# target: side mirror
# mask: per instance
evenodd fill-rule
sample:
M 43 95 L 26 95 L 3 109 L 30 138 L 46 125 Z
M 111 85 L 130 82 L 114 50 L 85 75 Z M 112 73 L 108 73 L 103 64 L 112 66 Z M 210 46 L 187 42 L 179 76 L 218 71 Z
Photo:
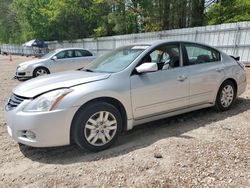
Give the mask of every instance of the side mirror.
M 51 59 L 55 61 L 58 59 L 57 56 L 53 56 Z
M 149 62 L 147 63 L 148 62 L 144 63 L 141 65 L 135 68 L 138 73 L 141 73 L 154 72 L 158 70 L 158 67 L 156 63 Z

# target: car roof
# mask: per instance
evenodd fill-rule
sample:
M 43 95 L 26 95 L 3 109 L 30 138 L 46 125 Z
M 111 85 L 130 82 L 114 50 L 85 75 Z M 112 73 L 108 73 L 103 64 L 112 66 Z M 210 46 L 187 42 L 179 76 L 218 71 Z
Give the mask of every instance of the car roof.
M 151 45 L 149 46 L 154 45 L 156 45 L 164 43 L 191 43 L 203 45 L 208 46 L 207 44 L 200 43 L 195 41 L 183 40 L 169 40 L 163 39 L 165 40 L 155 40 L 143 42 L 133 43 L 128 45 Z
M 202 43 L 194 41 L 186 40 L 169 40 L 163 39 L 161 40 L 157 40 L 147 41 L 143 43 L 144 42 L 128 44 L 127 46 L 137 45 L 140 46 L 147 46 L 145 45 L 151 46 L 155 46 L 160 45 L 166 43 L 185 43 L 196 44 L 211 48 L 216 50 L 219 51 L 219 50 L 207 44 Z
M 89 51 L 89 50 L 82 48 L 58 48 L 60 49 L 56 49 L 56 51 L 69 50 L 85 50 Z

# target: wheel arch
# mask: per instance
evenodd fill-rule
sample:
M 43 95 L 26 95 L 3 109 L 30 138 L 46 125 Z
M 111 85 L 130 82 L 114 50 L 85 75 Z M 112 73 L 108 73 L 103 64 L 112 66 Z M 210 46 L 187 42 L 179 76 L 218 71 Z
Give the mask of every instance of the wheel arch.
M 123 104 L 118 100 L 112 97 L 100 97 L 90 100 L 82 105 L 80 107 L 75 113 L 70 126 L 70 143 L 74 143 L 73 136 L 73 127 L 75 120 L 76 122 L 77 113 L 79 113 L 81 109 L 92 103 L 97 102 L 105 102 L 112 105 L 117 108 L 121 115 L 123 124 L 122 131 L 123 132 L 127 130 L 127 113 Z

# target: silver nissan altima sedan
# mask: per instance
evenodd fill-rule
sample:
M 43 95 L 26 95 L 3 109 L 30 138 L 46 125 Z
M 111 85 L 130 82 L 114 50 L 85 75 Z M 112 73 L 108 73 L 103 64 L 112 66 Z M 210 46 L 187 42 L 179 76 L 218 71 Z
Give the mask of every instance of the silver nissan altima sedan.
M 103 150 L 111 146 L 122 132 L 130 129 L 139 124 L 199 109 L 214 106 L 220 111 L 228 110 L 232 105 L 236 97 L 243 93 L 246 87 L 246 74 L 244 70 L 244 66 L 231 57 L 220 51 L 211 47 L 197 43 L 181 41 L 161 41 L 152 43 L 137 44 L 121 47 L 97 59 L 82 70 L 54 74 L 34 79 L 21 84 L 14 89 L 5 107 L 8 133 L 18 142 L 29 146 L 40 147 L 60 146 L 75 143 L 82 148 L 94 151 Z

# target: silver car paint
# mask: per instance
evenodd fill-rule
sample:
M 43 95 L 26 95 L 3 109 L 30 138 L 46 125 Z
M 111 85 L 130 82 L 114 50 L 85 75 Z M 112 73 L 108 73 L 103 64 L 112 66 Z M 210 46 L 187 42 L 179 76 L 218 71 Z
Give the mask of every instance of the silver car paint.
M 7 112 L 5 116 L 8 123 L 8 131 L 11 136 L 18 142 L 28 145 L 36 147 L 42 147 L 57 146 L 68 145 L 70 141 L 70 126 L 72 119 L 72 114 L 75 114 L 78 109 L 79 108 L 73 107 L 66 109 L 59 109 L 49 113 L 45 112 L 35 113 L 28 113 L 22 112 L 23 108 L 31 101 L 27 100 L 23 102 L 16 108 L 13 110 Z M 20 133 L 22 129 L 23 130 L 31 130 L 36 133 L 36 139 L 33 140 L 22 137 Z
M 13 89 L 13 93 L 20 96 L 24 96 L 30 98 L 32 98 L 42 93 L 44 93 L 48 91 L 60 88 L 65 88 L 72 87 L 72 86 L 91 82 L 107 78 L 111 75 L 107 73 L 91 73 L 85 72 L 83 75 L 83 71 L 67 71 L 69 72 L 61 73 L 56 73 L 52 75 L 47 75 L 40 78 L 36 78 L 32 80 L 27 81 L 19 85 L 15 88 Z M 64 75 L 67 74 L 67 76 Z
M 137 75 L 133 75 L 132 72 L 142 57 L 164 41 L 159 43 L 155 43 L 148 48 L 131 63 L 127 68 L 120 72 L 111 74 L 103 73 L 94 73 L 80 72 L 61 74 L 57 74 L 39 78 L 29 82 L 24 83 L 13 90 L 13 93 L 27 97 L 33 97 L 40 93 L 63 87 L 71 87 L 74 91 L 65 96 L 57 105 L 56 110 L 49 112 L 43 112 L 39 113 L 31 112 L 21 112 L 30 100 L 26 100 L 15 109 L 11 111 L 5 111 L 7 121 L 7 125 L 11 128 L 12 132 L 16 133 L 20 130 L 25 129 L 29 129 L 37 131 L 40 135 L 41 139 L 35 142 L 20 139 L 17 134 L 12 137 L 19 142 L 29 145 L 40 147 L 65 145 L 70 143 L 70 130 L 71 122 L 77 110 L 84 104 L 97 98 L 109 97 L 115 99 L 121 103 L 125 109 L 127 120 L 127 129 L 131 129 L 138 124 L 167 117 L 194 110 L 215 105 L 214 104 L 219 87 L 224 80 L 228 78 L 234 79 L 238 85 L 237 96 L 244 92 L 246 87 L 246 75 L 242 68 L 231 58 L 221 51 L 222 61 L 217 63 L 211 63 L 181 67 L 175 69 L 165 70 Z M 183 81 L 179 80 L 180 75 L 186 77 Z M 153 81 L 158 84 L 152 84 Z
M 58 49 L 54 54 L 49 57 L 45 59 L 36 59 L 21 63 L 17 66 L 16 72 L 16 76 L 21 77 L 31 77 L 33 76 L 33 72 L 36 68 L 40 67 L 44 67 L 48 69 L 50 72 L 51 73 L 66 71 L 71 70 L 76 70 L 81 68 L 85 66 L 95 59 L 97 57 L 93 56 L 80 57 L 72 58 L 60 59 L 52 60 L 52 57 L 61 52 L 67 50 L 83 50 L 85 49 L 77 48 L 67 48 L 63 49 Z M 24 72 L 27 74 L 24 76 L 18 76 L 17 73 L 19 72 Z M 21 69 L 21 68 L 26 65 L 28 66 L 24 69 Z
M 184 68 L 175 69 L 163 70 L 155 72 L 145 74 L 141 75 L 135 75 L 131 76 L 131 97 L 133 109 L 134 119 L 139 119 L 161 113 L 165 111 L 170 111 L 174 109 L 179 109 L 177 108 L 188 106 L 189 89 L 189 85 L 188 80 L 178 81 L 176 78 L 180 75 L 184 74 Z

